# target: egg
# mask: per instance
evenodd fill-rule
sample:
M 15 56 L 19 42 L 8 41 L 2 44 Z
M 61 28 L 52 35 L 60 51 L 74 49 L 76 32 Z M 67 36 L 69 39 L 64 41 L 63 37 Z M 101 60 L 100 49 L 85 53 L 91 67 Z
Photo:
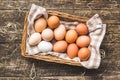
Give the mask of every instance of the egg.
M 77 30 L 78 34 L 83 35 L 87 35 L 89 31 L 88 30 L 88 29 L 86 25 L 82 23 L 78 24 L 76 27 L 76 32 Z
M 59 24 L 59 28 L 58 26 L 54 31 L 55 39 L 58 40 L 63 40 L 66 34 L 66 30 L 65 26 L 61 24 L 60 26 Z
M 41 52 L 46 53 L 52 51 L 53 45 L 49 42 L 45 41 L 41 41 L 38 45 L 38 47 L 40 51 Z
M 42 38 L 46 41 L 50 41 L 54 38 L 54 34 L 52 30 L 47 28 L 48 29 L 45 29 L 43 30 L 41 36 L 42 34 Z
M 76 44 L 80 47 L 85 47 L 89 46 L 90 42 L 90 37 L 88 36 L 82 35 L 84 36 L 79 36 L 77 40 L 76 39 Z
M 68 43 L 72 43 L 75 42 L 78 36 L 77 32 L 74 30 L 71 30 L 67 31 L 65 38 L 65 39 Z
M 78 52 L 78 57 L 79 57 L 81 61 L 85 61 L 88 60 L 89 56 L 90 58 L 91 52 L 88 48 L 83 47 L 85 48 L 81 48 Z
M 30 36 L 29 41 L 28 40 L 29 45 L 33 46 L 38 44 L 41 40 L 41 36 L 40 33 L 34 32 L 36 33 L 34 33 Z
M 58 41 L 54 44 L 53 49 L 54 52 L 60 52 L 61 53 L 66 51 L 68 45 L 66 41 L 62 40 L 63 41 Z
M 47 21 L 48 25 L 51 29 L 57 28 L 59 26 L 60 22 L 59 18 L 56 16 L 50 16 Z
M 39 18 L 39 19 L 35 21 L 34 27 L 36 32 L 41 32 L 46 28 L 47 24 L 46 20 L 43 18 Z
M 78 46 L 74 43 L 70 44 L 69 43 L 67 50 L 67 55 L 70 57 L 68 58 L 73 58 L 77 57 L 78 53 Z

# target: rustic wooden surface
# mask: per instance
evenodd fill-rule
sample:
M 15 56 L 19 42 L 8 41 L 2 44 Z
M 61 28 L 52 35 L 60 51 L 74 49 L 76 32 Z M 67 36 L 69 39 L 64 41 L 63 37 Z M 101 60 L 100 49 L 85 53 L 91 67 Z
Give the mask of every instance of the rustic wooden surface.
M 120 80 L 120 0 L 0 0 L 0 80 L 28 80 L 32 79 L 37 80 L 50 80 L 48 79 L 55 80 Z M 88 17 L 89 18 L 93 16 L 96 13 L 100 14 L 101 18 L 102 18 L 103 22 L 107 24 L 107 31 L 104 39 L 102 43 L 101 48 L 105 50 L 106 54 L 106 56 L 101 62 L 99 69 L 95 70 L 96 69 L 90 70 L 86 69 L 82 67 L 79 67 L 64 65 L 53 63 L 48 63 L 48 62 L 31 59 L 28 59 L 21 56 L 21 52 L 20 48 L 21 42 L 21 36 L 23 28 L 23 24 L 26 11 L 30 9 L 32 3 L 43 6 L 49 10 L 54 10 L 64 12 L 75 15 Z

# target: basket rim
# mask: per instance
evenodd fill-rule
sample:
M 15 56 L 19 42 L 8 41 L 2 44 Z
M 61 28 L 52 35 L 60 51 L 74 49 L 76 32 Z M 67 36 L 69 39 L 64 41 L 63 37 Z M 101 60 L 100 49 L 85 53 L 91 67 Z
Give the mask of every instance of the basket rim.
M 35 58 L 33 59 L 43 60 L 49 62 L 53 62 L 62 64 L 66 64 L 76 66 L 83 66 L 78 62 L 76 62 L 72 60 L 67 60 L 59 58 L 59 57 L 48 55 L 42 56 L 44 55 L 36 55 L 38 54 L 34 55 L 28 55 L 28 53 L 26 53 L 26 43 L 27 29 L 28 21 L 27 20 L 29 13 L 29 11 L 27 11 L 26 14 L 24 21 L 24 28 L 22 33 L 22 37 L 21 50 L 21 55 L 28 58 Z M 66 13 L 55 11 L 48 11 L 47 10 L 48 14 L 53 15 L 57 15 L 55 16 L 60 15 L 57 17 L 61 17 L 71 19 L 76 21 L 85 23 L 88 19 L 87 17 L 81 17 L 73 15 Z M 64 16 L 61 16 L 62 15 Z

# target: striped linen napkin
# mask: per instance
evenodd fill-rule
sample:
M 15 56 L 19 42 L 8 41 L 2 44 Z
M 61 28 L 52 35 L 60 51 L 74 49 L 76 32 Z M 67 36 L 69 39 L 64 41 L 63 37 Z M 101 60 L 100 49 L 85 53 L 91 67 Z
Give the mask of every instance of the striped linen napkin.
M 32 4 L 32 8 L 31 6 L 30 12 L 28 16 L 28 21 L 27 36 L 28 36 L 26 40 L 26 52 L 30 55 L 38 54 L 45 55 L 49 54 L 54 56 L 58 56 L 60 58 L 68 60 L 73 60 L 79 62 L 80 62 L 80 64 L 88 69 L 97 69 L 99 67 L 101 60 L 101 56 L 99 51 L 100 49 L 100 45 L 104 37 L 106 30 L 106 24 L 103 24 L 101 19 L 100 18 L 98 14 L 96 14 L 86 22 L 86 24 L 89 30 L 89 35 L 91 39 L 91 42 L 88 48 L 91 50 L 91 55 L 88 61 L 82 61 L 77 57 L 76 57 L 72 59 L 71 59 L 66 55 L 68 54 L 62 54 L 54 52 L 42 53 L 41 54 L 38 48 L 38 46 L 31 47 L 28 43 L 29 38 L 31 34 L 35 32 L 33 27 L 34 21 L 37 18 L 43 15 L 47 20 L 48 16 L 48 15 L 45 8 L 38 6 L 34 4 Z M 66 27 L 66 29 L 75 29 L 76 25 L 80 23 L 76 22 L 70 22 L 60 21 L 60 24 L 64 24 Z

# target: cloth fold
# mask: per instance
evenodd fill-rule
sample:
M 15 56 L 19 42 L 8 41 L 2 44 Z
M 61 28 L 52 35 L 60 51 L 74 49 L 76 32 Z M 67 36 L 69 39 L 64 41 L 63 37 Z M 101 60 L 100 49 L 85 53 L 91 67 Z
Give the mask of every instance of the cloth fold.
M 88 69 L 97 69 L 99 67 L 101 60 L 101 56 L 99 51 L 100 49 L 100 45 L 104 37 L 106 30 L 106 24 L 103 24 L 101 19 L 100 18 L 98 14 L 96 14 L 86 22 L 86 24 L 89 30 L 89 35 L 91 39 L 91 42 L 88 48 L 91 50 L 91 55 L 88 61 L 82 61 L 77 57 L 73 58 L 75 59 L 70 59 L 65 52 L 64 54 L 63 54 L 55 52 L 41 53 L 40 52 L 38 48 L 38 46 L 31 47 L 28 43 L 29 36 L 33 33 L 35 32 L 33 27 L 34 23 L 34 20 L 37 18 L 42 16 L 43 15 L 47 20 L 48 16 L 48 15 L 45 8 L 38 6 L 34 4 L 32 4 L 32 8 L 31 6 L 30 12 L 28 16 L 28 25 L 27 34 L 28 36 L 26 42 L 27 42 L 26 45 L 26 52 L 30 55 L 39 54 L 43 55 L 47 55 L 49 54 L 54 56 L 58 56 L 60 58 L 68 60 L 73 60 L 78 62 Z M 61 24 L 65 25 L 66 29 L 75 29 L 76 25 L 80 23 L 78 22 L 70 22 L 60 21 L 60 25 Z
M 27 32 L 28 36 L 29 36 L 33 33 L 35 32 L 33 26 L 35 18 L 36 19 L 42 16 L 43 15 L 47 21 L 48 15 L 45 8 L 38 6 L 34 4 L 33 3 L 29 13 L 28 20 L 28 30 L 27 28 L 28 32 L 27 30 L 28 34 Z

